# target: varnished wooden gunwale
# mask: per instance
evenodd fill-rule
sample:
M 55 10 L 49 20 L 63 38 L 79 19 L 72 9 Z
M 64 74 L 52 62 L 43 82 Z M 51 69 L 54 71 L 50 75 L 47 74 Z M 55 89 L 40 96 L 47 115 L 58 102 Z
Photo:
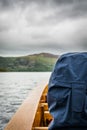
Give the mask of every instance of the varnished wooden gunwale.
M 45 95 L 47 91 L 47 86 L 44 87 L 44 85 L 41 85 L 41 86 L 33 90 L 31 94 L 28 95 L 30 96 L 26 99 L 25 100 L 23 103 L 14 115 L 10 121 L 6 126 L 4 130 L 33 130 L 34 126 L 36 130 L 38 127 L 38 129 L 41 127 L 37 126 L 35 126 L 35 119 L 36 121 L 36 125 L 37 125 L 36 115 L 39 107 L 38 107 L 40 102 L 41 103 L 43 104 L 41 105 L 45 104 L 46 106 L 46 103 L 42 102 L 45 100 L 45 96 L 41 94 L 43 94 L 43 91 Z M 41 130 L 48 129 L 48 127 L 42 127 Z

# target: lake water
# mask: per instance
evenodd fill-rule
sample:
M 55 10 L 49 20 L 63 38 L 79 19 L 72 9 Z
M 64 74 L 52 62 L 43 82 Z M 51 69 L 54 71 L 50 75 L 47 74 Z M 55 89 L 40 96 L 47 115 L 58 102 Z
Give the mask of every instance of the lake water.
M 11 72 L 7 73 L 7 72 L 5 73 L 0 73 L 0 130 L 3 130 L 6 125 L 9 121 L 13 115 L 19 107 L 23 101 L 36 86 L 38 90 L 38 87 L 42 82 L 47 84 L 51 73 L 49 72 Z

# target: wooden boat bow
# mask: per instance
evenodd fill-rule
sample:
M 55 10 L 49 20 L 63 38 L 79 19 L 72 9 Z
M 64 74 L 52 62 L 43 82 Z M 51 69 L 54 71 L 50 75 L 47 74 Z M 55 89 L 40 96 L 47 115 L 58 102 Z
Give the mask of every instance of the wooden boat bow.
M 46 118 L 47 114 L 49 114 L 45 112 L 48 112 L 43 110 L 48 109 L 47 106 L 48 108 L 46 101 L 46 95 L 48 88 L 47 86 L 43 87 L 45 86 L 41 86 L 37 88 L 37 86 L 33 91 L 32 89 L 32 94 L 31 92 L 26 100 L 25 98 L 25 100 L 17 111 L 12 118 L 5 128 L 4 130 L 47 130 L 48 128 L 46 122 L 47 121 Z M 50 116 L 47 117 L 48 119 L 48 121 L 52 119 L 52 117 Z M 41 126 L 41 129 L 40 128 Z

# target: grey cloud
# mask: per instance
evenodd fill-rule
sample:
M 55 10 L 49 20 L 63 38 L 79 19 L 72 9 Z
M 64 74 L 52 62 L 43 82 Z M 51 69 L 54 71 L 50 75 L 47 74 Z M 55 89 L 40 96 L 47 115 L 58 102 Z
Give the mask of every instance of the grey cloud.
M 52 2 L 56 5 L 64 5 L 62 4 L 66 5 L 67 3 L 67 5 L 72 4 L 76 4 L 86 2 L 86 0 L 52 0 Z M 49 1 L 50 1 L 51 0 L 49 0 Z
M 46 3 L 47 0 L 42 1 L 44 0 L 0 0 L 0 8 L 1 6 L 3 10 L 3 8 L 6 9 L 10 9 L 8 8 L 12 7 L 16 5 L 23 6 L 24 4 L 24 6 L 29 4 L 30 3 L 35 3 L 39 4 L 43 3 L 41 4 Z
M 8 10 L 13 7 L 13 1 L 11 0 L 0 0 L 0 11 L 3 10 L 1 11 Z
M 82 49 L 87 51 L 87 39 L 84 39 L 82 44 L 81 45 L 80 44 L 81 48 L 84 48 Z
M 33 0 L 33 2 L 37 4 L 38 7 L 33 9 L 35 10 L 33 11 L 32 9 L 30 13 L 29 11 L 28 14 L 27 13 L 26 18 L 27 22 L 31 21 L 32 25 L 37 24 L 39 24 L 39 26 L 42 25 L 40 26 L 51 24 L 59 24 L 57 23 L 67 19 L 77 19 L 87 17 L 87 1 L 85 0 L 81 1 L 81 0 L 74 1 L 76 0 L 46 0 L 49 2 L 44 1 L 46 2 L 42 2 L 42 0 L 38 1 L 40 0 Z M 36 15 L 39 15 L 41 18 L 38 22 L 35 18 Z M 29 17 L 29 13 L 33 14 L 31 15 L 33 16 Z M 48 12 L 48 11 L 50 11 L 49 15 Z
M 11 2 L 11 0 L 0 0 L 0 5 L 3 7 L 9 6 Z
M 58 10 L 54 13 L 57 13 L 53 15 L 55 16 L 56 15 L 58 17 L 60 17 L 60 15 L 64 15 L 62 17 L 64 16 L 69 17 L 76 17 L 84 15 L 87 15 L 87 0 L 0 0 L 0 11 L 2 8 L 2 10 L 6 9 L 10 10 L 8 9 L 12 9 L 16 6 L 21 7 L 25 7 L 26 9 L 26 6 L 30 6 L 30 4 L 35 4 L 39 7 L 38 8 L 42 9 L 43 7 L 44 11 L 46 9 L 50 10 L 48 9 L 52 9 L 56 10 L 54 9 Z M 60 8 L 60 12 L 59 10 Z
M 85 51 L 86 50 L 87 52 L 87 37 L 82 37 L 84 38 L 80 38 L 77 43 L 77 46 L 81 49 Z
M 63 18 L 68 17 L 72 18 L 76 17 L 74 18 L 79 17 L 86 15 L 87 17 L 87 0 L 33 0 L 34 4 L 35 3 L 40 7 L 41 5 L 41 8 L 45 10 L 49 10 L 53 9 L 54 13 L 53 15 L 57 18 Z M 55 10 L 57 11 L 54 11 Z
M 6 10 L 13 10 L 16 6 L 23 7 L 25 5 L 27 5 L 27 1 L 29 0 L 0 0 L 0 10 L 4 11 L 4 10 L 8 11 Z
M 87 23 L 85 19 L 86 18 L 87 20 L 87 0 L 0 0 L 0 28 L 0 52 L 5 53 L 9 52 L 9 53 L 13 51 L 14 53 L 17 52 L 30 52 L 42 50 L 43 51 L 48 50 L 46 51 L 59 50 L 64 51 L 73 50 L 77 49 L 77 50 L 81 49 L 82 50 L 87 49 L 87 28 L 86 30 Z M 80 19 L 84 19 L 80 25 L 79 21 Z M 85 26 L 83 26 L 84 24 L 85 22 Z M 15 10 L 12 9 L 16 8 L 15 9 Z M 12 29 L 11 30 L 11 31 L 8 30 Z
M 87 0 L 54 0 L 52 1 L 54 6 L 55 6 L 56 10 L 57 10 L 55 15 L 53 15 L 57 17 L 55 18 L 59 17 L 57 18 L 63 18 L 61 19 L 68 18 L 75 18 L 82 17 L 83 15 L 83 18 L 85 14 L 87 17 Z
M 8 31 L 12 28 L 11 27 L 8 23 L 4 22 L 0 19 L 0 32 L 3 32 Z
M 4 25 L 2 25 L 4 26 L 0 25 L 0 32 L 7 31 L 10 29 L 8 26 Z
M 58 0 L 59 1 L 55 0 L 56 2 L 55 1 L 56 5 L 55 3 L 57 9 L 58 6 L 59 8 L 59 10 L 57 10 L 54 16 L 56 18 L 62 19 L 69 18 L 75 18 L 87 16 L 87 1 L 85 0 L 81 1 L 81 0 L 74 1 L 76 0 L 59 0 L 62 2 L 58 2 L 60 1 Z M 59 4 L 60 3 L 62 4 Z

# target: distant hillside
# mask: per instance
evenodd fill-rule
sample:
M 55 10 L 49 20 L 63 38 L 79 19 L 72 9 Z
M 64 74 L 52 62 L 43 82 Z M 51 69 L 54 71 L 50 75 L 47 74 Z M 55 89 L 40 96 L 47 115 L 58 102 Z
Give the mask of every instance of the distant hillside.
M 8 72 L 13 71 L 15 72 L 20 71 L 31 71 L 29 72 L 34 71 L 52 71 L 53 66 L 55 63 L 58 57 L 59 56 L 48 53 L 42 53 L 38 54 L 35 54 L 26 56 L 16 57 L 0 57 L 0 72 L 6 71 L 10 71 Z

